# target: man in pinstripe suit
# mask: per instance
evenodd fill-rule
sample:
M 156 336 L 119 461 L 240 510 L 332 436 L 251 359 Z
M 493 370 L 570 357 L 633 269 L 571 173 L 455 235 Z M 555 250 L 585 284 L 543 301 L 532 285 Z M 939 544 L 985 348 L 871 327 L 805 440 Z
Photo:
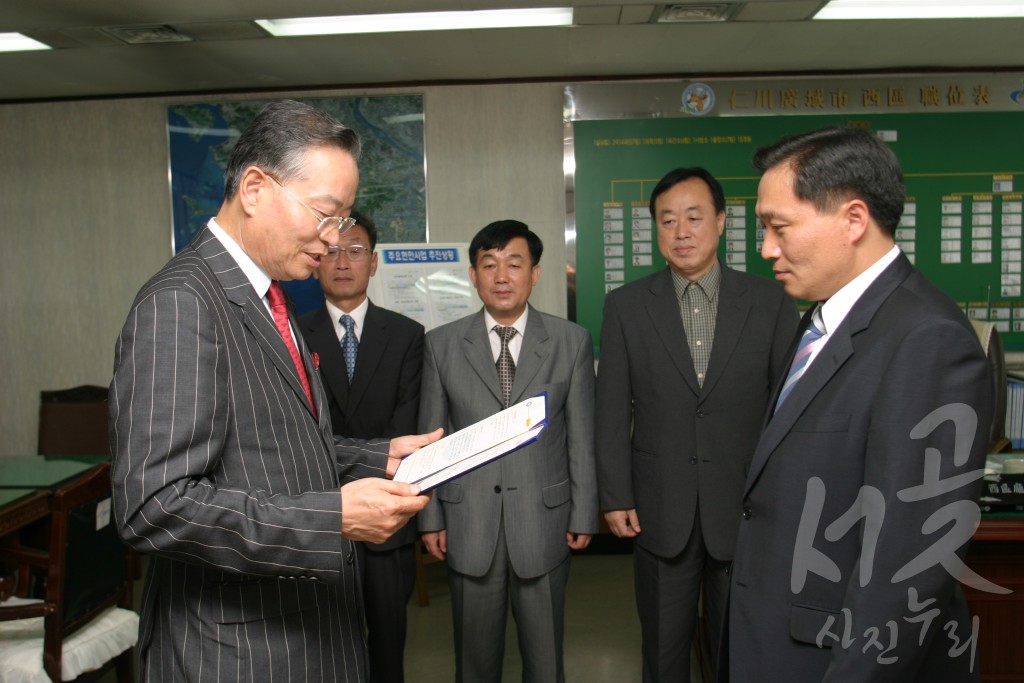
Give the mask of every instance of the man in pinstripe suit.
M 278 305 L 278 326 L 271 311 L 279 280 L 306 278 L 347 227 L 358 181 L 356 134 L 319 110 L 285 100 L 265 106 L 237 142 L 226 171 L 225 200 L 216 217 L 138 293 L 118 341 L 110 400 L 115 518 L 122 536 L 133 548 L 151 555 L 140 624 L 140 679 L 144 681 L 363 681 L 367 677 L 360 590 L 352 541 L 383 541 L 428 502 L 416 488 L 370 474 L 393 473 L 401 456 L 437 438 L 440 433 L 375 441 L 334 440 L 323 387 L 297 328 Z

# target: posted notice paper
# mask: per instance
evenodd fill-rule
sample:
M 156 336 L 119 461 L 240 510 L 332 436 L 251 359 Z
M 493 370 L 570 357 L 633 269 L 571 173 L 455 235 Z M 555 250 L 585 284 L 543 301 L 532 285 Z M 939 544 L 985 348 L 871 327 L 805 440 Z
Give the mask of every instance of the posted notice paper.
M 395 481 L 417 484 L 426 491 L 536 440 L 546 426 L 546 392 L 525 400 L 418 450 L 403 459 L 394 477 Z

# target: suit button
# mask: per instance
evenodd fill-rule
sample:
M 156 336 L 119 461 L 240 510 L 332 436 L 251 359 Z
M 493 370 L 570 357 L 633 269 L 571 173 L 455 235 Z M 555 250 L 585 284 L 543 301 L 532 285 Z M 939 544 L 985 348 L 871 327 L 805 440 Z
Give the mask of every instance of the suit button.
M 345 560 L 346 564 L 352 565 L 354 563 L 355 557 L 355 553 L 353 552 L 349 552 L 346 557 Z
M 695 465 L 698 463 L 698 459 L 694 456 L 695 457 L 691 457 L 689 462 L 691 465 Z
M 704 418 L 707 414 L 702 409 L 698 409 L 696 412 L 696 416 L 699 418 Z
M 495 485 L 494 487 L 494 491 L 497 495 L 497 493 L 501 493 L 501 489 L 502 490 L 500 485 Z
M 744 507 L 742 511 L 742 515 L 745 520 L 747 520 L 751 519 L 752 515 L 752 510 L 748 507 Z

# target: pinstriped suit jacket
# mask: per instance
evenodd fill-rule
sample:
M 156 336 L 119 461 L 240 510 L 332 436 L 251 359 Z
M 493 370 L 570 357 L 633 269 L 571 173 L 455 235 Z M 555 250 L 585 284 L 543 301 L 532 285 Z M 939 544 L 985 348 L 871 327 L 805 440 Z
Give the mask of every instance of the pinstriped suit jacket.
M 110 406 L 115 518 L 122 536 L 133 548 L 151 555 L 140 624 L 140 678 L 144 681 L 362 681 L 366 672 L 361 601 L 352 543 L 341 537 L 340 483 L 385 466 L 388 442 L 337 441 L 337 456 L 324 391 L 301 337 L 297 335 L 318 412 L 314 418 L 290 358 L 266 308 L 235 261 L 209 229 L 205 229 L 144 286 L 136 298 L 117 343 Z

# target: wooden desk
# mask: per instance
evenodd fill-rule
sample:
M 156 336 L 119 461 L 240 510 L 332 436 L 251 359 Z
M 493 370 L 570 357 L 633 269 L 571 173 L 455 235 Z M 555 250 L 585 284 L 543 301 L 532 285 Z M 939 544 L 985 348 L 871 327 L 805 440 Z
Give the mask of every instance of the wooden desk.
M 65 457 L 30 455 L 23 456 L 0 456 L 0 489 L 52 489 L 64 482 L 82 474 L 101 462 L 109 461 L 109 456 L 85 456 Z
M 971 613 L 979 617 L 978 658 L 983 681 L 1024 681 L 1024 650 L 1021 646 L 1021 639 L 1024 634 L 1024 515 L 984 517 L 974 535 L 967 557 L 967 564 L 982 576 L 998 585 L 1013 590 L 1011 594 L 999 595 L 983 592 L 964 586 Z
M 0 538 L 15 532 L 31 523 L 44 518 L 49 514 L 49 492 L 44 490 L 21 488 L 6 488 L 0 490 Z
M 0 547 L 4 547 L 9 542 L 8 538 L 14 538 L 23 528 L 48 517 L 50 513 L 50 494 L 48 490 L 7 488 L 0 490 Z M 0 577 L 0 601 L 17 593 L 19 582 L 18 574 L 7 574 L 8 566 Z M 22 589 L 28 586 L 24 583 Z

